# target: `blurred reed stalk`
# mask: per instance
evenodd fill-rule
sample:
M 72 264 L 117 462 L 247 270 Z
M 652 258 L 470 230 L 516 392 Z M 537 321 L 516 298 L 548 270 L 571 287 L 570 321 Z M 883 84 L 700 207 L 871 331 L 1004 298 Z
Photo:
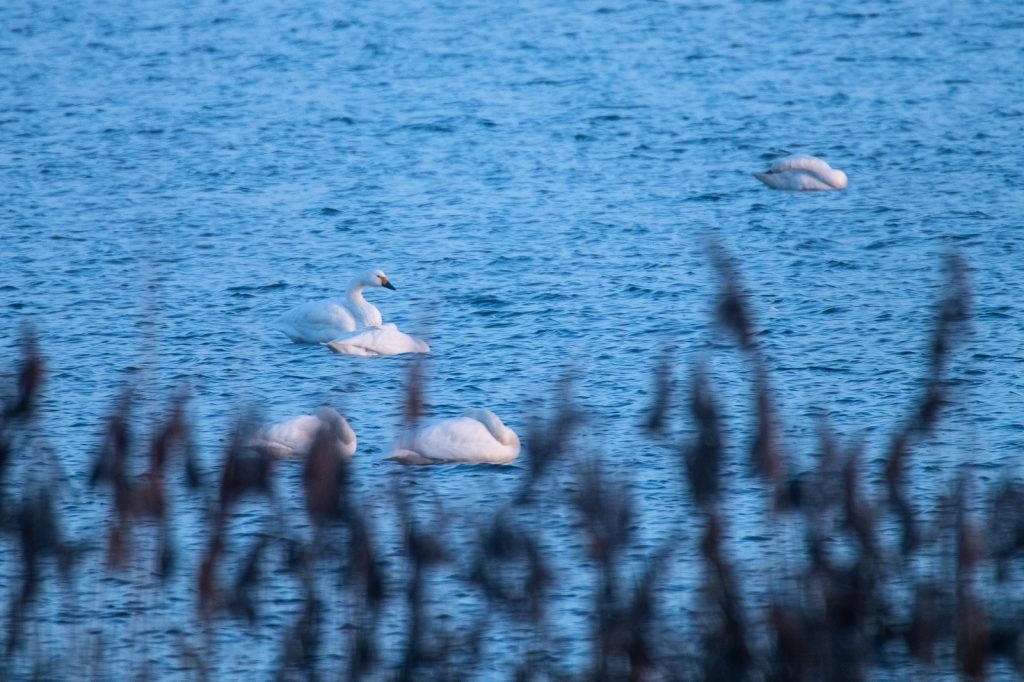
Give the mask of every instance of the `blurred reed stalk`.
M 59 466 L 47 469 L 52 479 L 38 486 L 17 465 L 31 461 L 45 428 L 39 409 L 46 367 L 33 334 L 26 332 L 0 415 L 0 526 L 8 591 L 3 679 L 109 675 L 133 669 L 154 677 L 152 656 L 171 658 L 162 672 L 209 680 L 236 673 L 225 640 L 272 642 L 277 679 L 551 679 L 860 680 L 890 675 L 951 675 L 980 680 L 996 671 L 1024 673 L 1024 601 L 1015 595 L 997 602 L 1001 587 L 1024 579 L 1024 486 L 1007 476 L 990 493 L 984 523 L 976 522 L 966 500 L 973 481 L 963 472 L 932 515 L 922 514 L 927 502 L 913 497 L 911 453 L 925 445 L 951 395 L 946 373 L 970 317 L 970 295 L 965 264 L 952 255 L 926 357 L 922 394 L 893 430 L 881 472 L 868 471 L 864 442 L 845 442 L 821 419 L 814 467 L 802 472 L 786 450 L 770 372 L 738 270 L 721 246 L 710 253 L 721 284 L 715 315 L 747 363 L 754 431 L 746 457 L 735 458 L 732 434 L 706 361 L 692 365 L 686 394 L 678 396 L 671 354 L 657 360 L 649 412 L 637 421 L 655 444 L 673 440 L 679 515 L 653 546 L 638 540 L 647 521 L 624 476 L 581 438 L 588 417 L 573 399 L 573 378 L 558 381 L 549 414 L 529 421 L 517 491 L 483 509 L 468 525 L 455 523 L 430 489 L 429 473 L 396 466 L 390 493 L 375 496 L 392 507 L 397 532 L 381 532 L 386 517 L 356 493 L 358 466 L 341 458 L 332 427 L 324 425 L 301 469 L 302 519 L 287 518 L 278 492 L 281 476 L 274 460 L 248 446 L 258 418 L 244 413 L 231 428 L 216 475 L 202 472 L 182 391 L 169 397 L 141 449 L 131 433 L 138 392 L 125 387 L 111 409 L 88 480 L 111 497 L 109 521 L 77 538 L 68 537 L 62 515 L 73 513 L 57 493 L 68 485 Z M 194 607 L 162 616 L 176 628 L 176 638 L 129 660 L 104 644 L 55 652 L 62 635 L 73 639 L 77 623 L 54 622 L 37 608 L 55 575 L 69 594 L 104 572 L 116 577 L 135 611 L 144 615 L 188 594 Z M 737 560 L 728 511 L 737 491 L 722 484 L 725 473 L 755 481 L 767 508 L 763 531 L 780 565 Z M 199 556 L 178 551 L 174 541 L 179 499 L 193 499 L 207 525 Z M 402 414 L 402 428 L 414 427 L 425 414 L 426 364 L 411 361 Z M 693 574 L 701 577 L 693 603 L 678 603 L 685 593 L 666 591 L 669 581 Z M 520 657 L 494 665 L 491 646 L 519 642 Z M 585 613 L 586 631 L 567 632 L 566 608 Z M 586 577 L 590 594 L 573 593 L 566 575 Z M 586 659 L 565 641 L 585 641 Z M 451 585 L 456 601 L 434 591 Z M 566 527 L 576 534 L 575 545 L 565 541 Z

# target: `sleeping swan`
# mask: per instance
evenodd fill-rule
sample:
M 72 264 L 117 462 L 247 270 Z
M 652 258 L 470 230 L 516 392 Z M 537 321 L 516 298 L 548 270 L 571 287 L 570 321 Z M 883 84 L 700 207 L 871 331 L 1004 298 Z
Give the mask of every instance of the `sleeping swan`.
M 777 160 L 771 165 L 768 171 L 752 174 L 773 189 L 799 191 L 831 190 L 847 188 L 848 179 L 844 172 L 830 167 L 824 160 L 809 155 L 794 155 Z
M 410 430 L 401 436 L 390 459 L 406 464 L 474 463 L 508 464 L 516 458 L 520 450 L 520 443 L 516 433 L 504 425 L 494 413 L 485 409 L 473 408 L 465 411 L 461 417 L 439 421 Z
M 333 351 L 346 354 L 366 356 L 376 356 L 395 355 L 409 353 L 430 353 L 430 347 L 426 342 L 401 332 L 394 324 L 388 323 L 380 326 L 357 330 L 344 335 L 326 344 Z
M 320 428 L 327 428 L 331 430 L 330 434 L 335 440 L 339 456 L 343 459 L 349 459 L 355 454 L 357 443 L 356 435 L 345 418 L 332 408 L 324 406 L 318 409 L 316 415 L 303 415 L 289 420 L 264 427 L 258 431 L 249 442 L 250 447 L 280 458 L 304 457 L 308 455 Z
M 352 280 L 349 285 L 344 299 L 328 299 L 304 303 L 284 313 L 275 323 L 274 328 L 284 333 L 296 343 L 326 343 L 334 340 L 346 333 L 367 327 L 379 327 L 382 323 L 382 316 L 378 309 L 363 298 L 363 288 L 368 287 L 380 287 L 396 290 L 381 270 L 374 270 Z

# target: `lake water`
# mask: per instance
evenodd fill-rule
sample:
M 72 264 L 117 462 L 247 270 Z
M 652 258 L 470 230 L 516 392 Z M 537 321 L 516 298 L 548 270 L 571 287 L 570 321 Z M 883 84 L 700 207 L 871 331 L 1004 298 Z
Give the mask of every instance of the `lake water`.
M 695 359 L 708 357 L 729 429 L 733 554 L 748 572 L 780 549 L 763 538 L 763 507 L 740 472 L 750 428 L 749 373 L 731 342 L 711 324 L 718 285 L 706 247 L 717 240 L 737 259 L 764 344 L 792 456 L 805 468 L 814 461 L 816 416 L 825 413 L 844 437 L 864 436 L 868 473 L 877 479 L 887 439 L 919 394 L 944 256 L 955 248 L 969 264 L 974 295 L 973 332 L 952 358 L 953 402 L 940 429 L 913 457 L 931 476 L 914 488 L 915 504 L 927 510 L 965 463 L 981 483 L 1018 470 L 1024 439 L 1024 321 L 1021 292 L 1024 253 L 1024 7 L 1019 3 L 863 2 L 844 10 L 798 2 L 252 3 L 14 2 L 0 8 L 0 324 L 5 372 L 15 362 L 20 325 L 33 324 L 49 366 L 39 430 L 68 477 L 62 496 L 70 535 L 87 536 L 104 517 L 109 493 L 86 483 L 106 415 L 126 381 L 138 382 L 140 424 L 175 386 L 188 383 L 200 459 L 212 479 L 233 419 L 245 405 L 278 420 L 330 403 L 346 414 L 360 438 L 354 476 L 385 537 L 395 526 L 388 496 L 395 467 L 383 461 L 400 423 L 408 358 L 363 359 L 292 344 L 268 323 L 301 301 L 341 294 L 353 274 L 379 266 L 398 288 L 367 293 L 389 321 L 429 339 L 428 399 L 431 415 L 453 415 L 472 405 L 487 406 L 525 437 L 529 420 L 554 404 L 558 378 L 572 371 L 577 404 L 588 414 L 574 446 L 632 489 L 642 516 L 634 551 L 643 556 L 673 527 L 694 541 L 685 521 L 692 512 L 673 449 L 648 440 L 640 426 L 652 401 L 653 369 L 667 348 L 683 386 Z M 455 549 L 518 487 L 524 468 L 443 468 L 416 471 L 420 502 L 442 501 Z M 97 572 L 79 586 L 84 614 L 109 614 L 101 627 L 111 648 L 166 673 L 167 628 L 191 629 L 193 601 L 183 578 L 143 653 L 118 628 L 134 622 L 117 590 Z M 583 541 L 568 513 L 552 515 L 544 528 L 562 573 L 552 620 L 564 626 L 563 657 L 579 659 L 592 578 L 572 566 Z M 851 185 L 843 192 L 797 194 L 771 191 L 750 175 L 787 152 L 817 154 L 848 173 Z M 283 605 L 256 634 L 237 626 L 224 635 L 222 673 L 272 669 L 279 651 L 268 646 L 295 610 Z M 678 553 L 663 592 L 687 605 L 700 577 L 690 549 Z M 203 547 L 206 526 L 184 512 L 176 530 L 188 567 Z M 285 508 L 300 510 L 299 468 L 285 466 L 279 492 Z M 517 640 L 494 637 L 495 671 L 516 652 Z M 681 409 L 674 427 L 680 438 L 691 430 Z

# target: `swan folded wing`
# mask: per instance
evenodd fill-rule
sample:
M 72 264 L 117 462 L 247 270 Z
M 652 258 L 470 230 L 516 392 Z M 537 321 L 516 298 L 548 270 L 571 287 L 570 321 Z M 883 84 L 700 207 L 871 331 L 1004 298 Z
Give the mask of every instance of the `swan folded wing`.
M 755 177 L 773 189 L 799 191 L 834 190 L 833 186 L 823 181 L 814 174 L 796 170 L 789 170 L 780 172 L 752 173 Z
M 422 341 L 399 331 L 395 325 L 390 322 L 379 327 L 370 327 L 345 334 L 325 344 L 333 351 L 346 354 L 367 356 L 394 355 L 409 353 L 430 353 L 429 345 Z
M 331 340 L 346 332 L 356 329 L 356 320 L 350 311 L 340 302 L 331 300 L 304 303 L 284 313 L 277 321 L 275 327 L 294 340 L 309 343 L 323 343 Z
M 395 455 L 399 457 L 403 453 L 414 453 L 420 458 L 434 462 L 489 462 L 506 459 L 509 448 L 496 440 L 484 424 L 477 420 L 469 417 L 460 417 L 421 427 L 405 435 L 396 448 Z M 405 459 L 414 459 L 407 454 Z
M 444 460 L 439 460 L 427 458 L 412 450 L 398 448 L 386 459 L 407 465 L 419 465 L 444 464 Z
M 805 171 L 818 174 L 827 175 L 832 169 L 830 165 L 823 160 L 816 157 L 805 155 L 794 155 L 774 161 L 770 167 L 770 172 L 775 173 L 779 173 L 787 171 Z
M 342 354 L 371 357 L 383 355 L 373 348 L 368 348 L 360 344 L 360 340 L 358 336 L 353 340 L 343 338 L 323 344 L 333 351 Z M 356 332 L 357 335 L 362 332 Z
M 821 191 L 834 189 L 834 187 L 817 176 L 809 173 L 797 173 L 794 177 L 792 181 L 796 189 L 803 191 Z
M 249 442 L 249 446 L 275 457 L 282 458 L 303 457 L 308 455 L 321 429 L 328 429 L 330 434 L 337 440 L 338 455 L 343 458 L 351 458 L 355 453 L 358 441 L 356 435 L 346 420 L 335 411 L 324 407 L 316 415 L 304 415 L 260 429 Z
M 290 459 L 301 455 L 295 451 L 295 450 L 281 443 L 271 440 L 261 438 L 258 435 L 249 441 L 248 446 L 271 457 L 279 459 Z
M 310 415 L 305 415 L 280 423 L 261 428 L 250 442 L 250 446 L 267 452 L 277 457 L 291 457 L 307 453 L 321 424 L 320 418 Z

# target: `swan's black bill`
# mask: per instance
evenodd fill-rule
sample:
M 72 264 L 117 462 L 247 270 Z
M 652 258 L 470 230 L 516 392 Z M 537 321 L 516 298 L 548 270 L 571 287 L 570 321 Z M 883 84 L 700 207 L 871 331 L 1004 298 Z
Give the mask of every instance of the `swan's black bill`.
M 383 288 L 384 287 L 394 291 L 396 288 L 389 282 L 391 281 L 387 281 L 382 284 Z

